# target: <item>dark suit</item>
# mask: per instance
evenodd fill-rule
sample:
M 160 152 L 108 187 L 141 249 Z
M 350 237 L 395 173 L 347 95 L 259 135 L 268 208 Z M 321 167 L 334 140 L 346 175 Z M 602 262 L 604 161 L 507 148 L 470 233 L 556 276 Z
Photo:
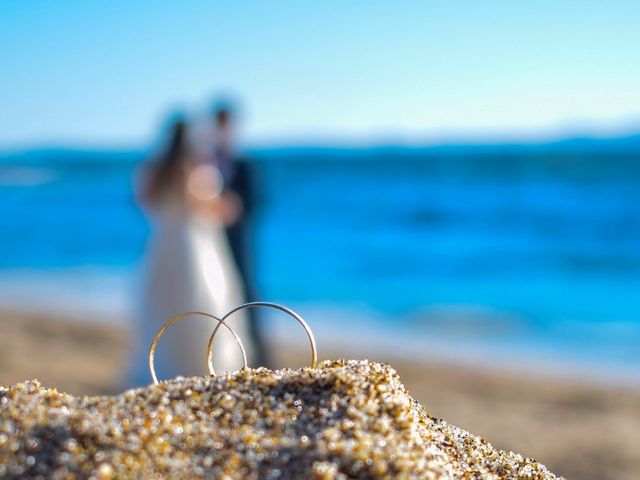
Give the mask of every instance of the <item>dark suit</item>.
M 225 187 L 234 192 L 240 197 L 243 207 L 242 217 L 237 222 L 226 229 L 228 240 L 236 263 L 238 268 L 248 302 L 257 301 L 254 284 L 252 236 L 253 216 L 255 212 L 255 165 L 250 164 L 246 159 L 237 159 L 233 164 L 233 172 Z M 250 333 L 254 344 L 254 356 L 257 366 L 270 366 L 270 359 L 268 355 L 261 326 L 258 321 L 255 308 L 248 308 L 248 312 Z

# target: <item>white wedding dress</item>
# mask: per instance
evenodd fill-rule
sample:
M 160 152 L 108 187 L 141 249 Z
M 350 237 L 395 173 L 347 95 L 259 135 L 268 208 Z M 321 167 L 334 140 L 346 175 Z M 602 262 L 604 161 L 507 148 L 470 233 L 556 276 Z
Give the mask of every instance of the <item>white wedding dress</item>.
M 142 385 L 152 382 L 148 367 L 148 349 L 153 337 L 163 324 L 175 315 L 189 311 L 201 311 L 220 317 L 233 308 L 242 304 L 245 298 L 238 272 L 229 247 L 223 224 L 209 217 L 203 217 L 188 211 L 180 202 L 167 199 L 158 208 L 148 247 L 146 270 L 143 280 L 136 335 L 136 353 L 131 384 Z M 155 355 L 155 367 L 159 380 L 179 376 L 206 375 L 206 353 L 208 341 L 217 323 L 215 320 L 199 316 L 192 316 L 175 323 L 160 339 Z M 241 351 L 231 333 L 222 326 L 218 331 L 213 348 L 213 362 L 216 373 L 239 370 L 242 365 Z M 240 310 L 226 321 L 242 339 L 250 360 L 251 350 L 246 314 Z

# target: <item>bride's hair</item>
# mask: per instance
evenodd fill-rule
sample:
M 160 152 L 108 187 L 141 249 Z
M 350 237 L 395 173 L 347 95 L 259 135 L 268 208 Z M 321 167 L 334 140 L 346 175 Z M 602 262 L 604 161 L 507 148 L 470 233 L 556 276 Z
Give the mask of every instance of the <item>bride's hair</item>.
M 185 121 L 179 120 L 172 125 L 169 137 L 169 141 L 165 150 L 159 157 L 152 171 L 149 181 L 147 195 L 150 200 L 155 201 L 161 198 L 167 189 L 171 188 L 176 176 L 180 174 L 179 169 L 181 162 L 185 156 L 186 144 L 187 125 Z

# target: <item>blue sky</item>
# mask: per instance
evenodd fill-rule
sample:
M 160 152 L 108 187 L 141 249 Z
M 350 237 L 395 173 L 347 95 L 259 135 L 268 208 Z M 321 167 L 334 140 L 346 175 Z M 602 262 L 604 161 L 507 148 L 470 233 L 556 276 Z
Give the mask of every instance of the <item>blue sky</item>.
M 636 1 L 397 1 L 352 1 L 292 2 L 285 1 L 163 2 L 73 1 L 39 2 L 26 0 L 1 2 L 0 14 L 0 146 L 56 144 L 141 144 L 153 138 L 163 116 L 179 107 L 195 114 L 219 92 L 232 93 L 244 102 L 244 137 L 251 142 L 422 140 L 458 134 L 482 137 L 513 132 L 545 133 L 584 128 L 611 131 L 640 128 L 640 4 Z

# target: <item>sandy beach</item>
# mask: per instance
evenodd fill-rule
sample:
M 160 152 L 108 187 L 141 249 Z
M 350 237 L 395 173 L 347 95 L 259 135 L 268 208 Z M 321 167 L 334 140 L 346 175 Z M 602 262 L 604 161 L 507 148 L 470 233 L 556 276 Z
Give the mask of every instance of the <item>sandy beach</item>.
M 413 396 L 435 416 L 485 437 L 498 448 L 516 451 L 544 463 L 552 471 L 571 479 L 640 479 L 640 391 L 615 388 L 581 381 L 503 372 L 434 363 L 411 363 L 406 360 L 386 358 L 398 372 Z M 97 394 L 114 393 L 120 390 L 119 380 L 128 359 L 127 332 L 123 327 L 103 324 L 84 323 L 61 317 L 10 312 L 0 312 L 0 383 L 6 385 L 37 377 L 44 385 L 75 394 Z M 307 352 L 278 348 L 277 364 L 283 366 L 303 366 L 307 359 Z M 327 345 L 323 345 L 321 358 L 351 357 L 347 351 L 330 351 Z M 370 352 L 369 359 L 376 359 L 376 352 Z

